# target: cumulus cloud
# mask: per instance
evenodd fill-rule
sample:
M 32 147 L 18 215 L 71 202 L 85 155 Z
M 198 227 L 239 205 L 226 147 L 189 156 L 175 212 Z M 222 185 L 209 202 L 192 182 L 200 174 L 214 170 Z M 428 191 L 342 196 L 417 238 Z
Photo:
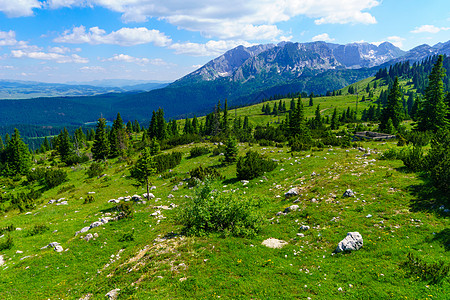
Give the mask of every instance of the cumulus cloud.
M 157 30 L 150 30 L 144 27 L 134 28 L 122 28 L 107 34 L 106 31 L 97 27 L 91 27 L 87 32 L 84 26 L 74 27 L 72 31 L 65 31 L 63 35 L 54 39 L 54 42 L 79 44 L 83 43 L 96 44 L 111 44 L 125 46 L 132 46 L 141 44 L 152 43 L 158 46 L 166 46 L 171 43 L 171 39 L 164 34 Z
M 84 66 L 86 67 L 81 67 L 80 70 L 84 72 L 91 72 L 98 73 L 107 71 L 102 67 L 100 66 Z
M 334 24 L 354 23 L 371 24 L 377 23 L 375 17 L 366 11 L 380 4 L 380 0 L 294 0 L 248 0 L 243 2 L 239 0 L 218 1 L 204 0 L 186 0 L 181 2 L 177 0 L 78 0 L 47 0 L 47 7 L 54 8 L 80 6 L 100 6 L 122 14 L 122 21 L 127 22 L 143 22 L 151 18 L 163 20 L 182 29 L 199 32 L 208 38 L 259 40 L 263 39 L 272 40 L 284 33 L 275 24 L 302 15 L 314 19 L 317 25 L 329 23 Z
M 168 47 L 174 50 L 176 54 L 185 54 L 195 56 L 217 56 L 222 54 L 228 50 L 241 45 L 248 47 L 252 46 L 253 44 L 243 41 L 215 41 L 211 40 L 204 44 L 187 42 L 185 43 L 174 43 Z
M 147 64 L 158 65 L 163 65 L 167 64 L 161 59 L 157 58 L 158 59 L 139 58 L 124 54 L 117 54 L 112 57 L 104 60 L 105 61 L 117 61 L 122 62 L 135 63 L 141 65 Z
M 423 26 L 417 27 L 410 32 L 415 33 L 432 33 L 434 34 L 439 32 L 442 31 L 450 30 L 450 27 L 437 27 L 433 25 L 421 25 Z
M 36 52 L 31 52 L 20 50 L 12 50 L 10 55 L 14 58 L 28 58 L 41 60 L 45 60 L 54 61 L 58 63 L 87 63 L 90 61 L 86 58 L 84 58 L 76 54 L 73 54 L 69 56 L 56 53 Z
M 20 17 L 29 16 L 33 15 L 33 9 L 42 7 L 41 3 L 37 0 L 20 0 L 16 1 L 10 0 L 0 0 L 0 11 L 7 15 L 9 17 Z
M 312 41 L 321 41 L 330 42 L 335 40 L 334 38 L 330 38 L 328 34 L 326 33 L 321 34 L 317 35 L 312 38 Z

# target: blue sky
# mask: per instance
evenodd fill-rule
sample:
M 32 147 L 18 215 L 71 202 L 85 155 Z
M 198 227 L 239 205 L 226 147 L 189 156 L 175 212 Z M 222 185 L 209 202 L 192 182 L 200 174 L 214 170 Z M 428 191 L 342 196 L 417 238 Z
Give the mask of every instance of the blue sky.
M 88 81 L 102 79 L 130 79 L 168 81 L 176 80 L 235 46 L 274 43 L 287 40 L 294 42 L 309 42 L 319 40 L 342 44 L 357 42 L 379 43 L 387 40 L 405 51 L 425 43 L 431 45 L 450 40 L 450 0 L 421 1 L 417 0 L 181 0 L 0 0 L 0 79 L 28 80 L 48 82 Z

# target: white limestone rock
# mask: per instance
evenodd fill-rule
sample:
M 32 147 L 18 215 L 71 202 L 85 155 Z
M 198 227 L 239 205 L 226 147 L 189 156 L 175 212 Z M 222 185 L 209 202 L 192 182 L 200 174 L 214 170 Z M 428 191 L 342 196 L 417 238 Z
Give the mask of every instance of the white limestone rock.
M 363 245 L 363 239 L 360 233 L 358 232 L 348 232 L 346 237 L 341 241 L 339 243 L 335 251 L 333 252 L 337 253 L 345 251 L 355 251 L 360 249 Z

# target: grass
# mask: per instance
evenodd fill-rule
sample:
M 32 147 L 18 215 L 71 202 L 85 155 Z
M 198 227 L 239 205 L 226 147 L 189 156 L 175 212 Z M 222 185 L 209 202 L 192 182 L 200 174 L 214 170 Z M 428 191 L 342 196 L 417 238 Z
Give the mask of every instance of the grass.
M 172 191 L 174 184 L 170 179 L 154 178 L 152 183 L 158 187 L 153 192 L 159 199 L 145 205 L 134 204 L 134 217 L 108 223 L 89 231 L 100 236 L 89 242 L 74 236 L 75 232 L 109 212 L 114 214 L 115 205 L 106 201 L 121 196 L 145 193 L 144 189 L 135 187 L 133 181 L 127 178 L 128 170 L 124 162 L 111 161 L 106 171 L 107 179 L 88 179 L 85 170 L 88 166 L 82 165 L 70 171 L 67 186 L 76 183 L 76 190 L 57 187 L 44 193 L 43 199 L 67 198 L 70 205 L 41 204 L 29 215 L 10 212 L 0 220 L 0 229 L 11 224 L 22 229 L 10 232 L 15 244 L 11 249 L 2 251 L 6 264 L 1 267 L 0 295 L 2 299 L 51 298 L 77 299 L 89 293 L 100 297 L 116 287 L 121 289 L 120 298 L 236 298 L 303 298 L 310 297 L 314 299 L 409 298 L 446 299 L 449 287 L 448 277 L 437 285 L 408 275 L 408 271 L 402 267 L 410 252 L 429 263 L 437 261 L 450 262 L 445 242 L 437 237 L 450 226 L 448 217 L 430 211 L 412 210 L 412 203 L 418 199 L 411 186 L 422 184 L 422 179 L 415 174 L 402 172 L 402 161 L 381 161 L 375 154 L 363 159 L 361 151 L 335 148 L 331 151 L 289 153 L 287 148 L 263 147 L 240 144 L 239 151 L 242 156 L 249 148 L 281 161 L 276 170 L 265 175 L 267 180 L 258 177 L 245 186 L 235 179 L 235 165 L 219 168 L 225 179 L 214 184 L 219 191 L 234 190 L 242 197 L 256 197 L 262 200 L 261 211 L 265 218 L 263 228 L 255 238 L 224 237 L 221 233 L 200 238 L 179 236 L 182 228 L 178 221 L 178 212 L 195 192 L 185 185 L 177 191 Z M 365 240 L 362 250 L 353 253 L 331 255 L 337 244 L 350 231 L 359 231 Z M 219 165 L 218 157 L 199 157 L 187 159 L 192 145 L 176 149 L 184 152 L 183 163 L 174 170 L 181 176 L 197 165 Z M 299 199 L 300 210 L 277 218 L 275 214 L 292 204 L 293 199 L 285 200 L 283 194 L 292 186 L 303 186 L 303 192 Z M 280 250 L 263 247 L 260 242 L 269 237 L 282 239 L 290 243 Z M 172 210 L 163 210 L 164 220 L 151 216 L 156 205 L 167 205 L 172 202 L 180 206 Z M 395 145 L 386 143 L 362 143 L 363 147 L 382 151 Z M 57 253 L 51 249 L 39 250 L 52 241 L 58 241 L 67 251 Z M 38 224 L 46 224 L 50 229 L 31 236 L 27 233 Z M 95 202 L 83 205 L 84 199 L 89 191 L 95 191 Z M 355 198 L 342 198 L 342 194 L 348 187 L 357 193 Z M 296 236 L 302 224 L 312 227 L 302 237 Z M 133 238 L 123 239 L 131 233 Z M 171 193 L 175 198 L 166 198 Z M 313 197 L 319 202 L 310 202 Z
M 13 225 L 18 230 L 8 231 L 0 240 L 4 244 L 9 233 L 13 241 L 12 248 L 0 251 L 5 262 L 0 268 L 0 299 L 78 299 L 91 293 L 98 300 L 111 290 L 120 288 L 119 299 L 191 299 L 195 298 L 256 299 L 387 299 L 448 299 L 450 288 L 449 276 L 444 277 L 439 283 L 432 283 L 427 276 L 413 276 L 411 270 L 405 267 L 411 255 L 428 270 L 438 262 L 449 264 L 449 214 L 437 208 L 443 196 L 428 188 L 426 180 L 416 173 L 406 172 L 401 160 L 379 160 L 380 152 L 396 147 L 396 142 L 362 142 L 357 145 L 372 150 L 367 158 L 357 149 L 327 148 L 323 150 L 291 153 L 288 148 L 264 147 L 242 143 L 238 144 L 239 156 L 254 150 L 278 161 L 278 168 L 245 184 L 236 179 L 236 164 L 222 165 L 219 156 L 206 155 L 190 158 L 190 151 L 195 147 L 216 147 L 208 142 L 180 146 L 170 151 L 180 151 L 184 154 L 181 164 L 163 176 L 150 179 L 157 190 L 150 191 L 157 197 L 147 204 L 133 204 L 133 217 L 109 222 L 88 231 L 99 236 L 87 242 L 74 233 L 103 217 L 118 215 L 117 204 L 107 202 L 122 196 L 146 193 L 145 189 L 129 178 L 130 161 L 108 160 L 103 173 L 108 176 L 88 178 L 89 162 L 67 169 L 68 181 L 50 190 L 44 190 L 36 209 L 26 212 L 10 211 L 0 218 L 0 229 Z M 199 166 L 215 166 L 224 178 L 213 181 L 213 187 L 219 192 L 236 194 L 238 198 L 257 198 L 261 206 L 257 208 L 264 218 L 261 231 L 253 238 L 239 238 L 220 233 L 213 233 L 204 237 L 183 236 L 180 213 L 196 194 L 196 189 L 190 189 L 185 181 L 189 171 Z M 355 105 L 356 95 L 314 98 L 314 107 L 306 107 L 308 99 L 304 99 L 306 117 L 313 117 L 317 103 L 330 117 L 335 106 L 339 111 Z M 364 240 L 363 249 L 354 252 L 332 255 L 336 246 L 351 230 L 360 232 Z M 248 115 L 252 126 L 278 121 L 278 117 L 261 115 L 261 104 L 235 110 L 238 117 Z M 17 193 L 30 188 L 21 182 L 1 178 L 0 192 Z M 289 243 L 281 249 L 270 249 L 260 244 L 269 237 L 285 240 Z M 283 194 L 293 187 L 301 187 L 300 197 L 285 199 Z M 300 209 L 285 215 L 275 216 L 293 203 L 296 199 Z M 65 251 L 58 253 L 50 248 L 40 249 L 52 242 L 59 242 Z M 68 205 L 47 204 L 48 200 L 66 198 Z M 345 198 L 341 195 L 350 187 L 357 197 Z M 370 102 L 362 102 L 357 105 L 359 114 Z M 359 83 L 358 91 L 364 88 L 369 80 Z M 310 226 L 310 230 L 300 231 L 301 224 Z M 172 209 L 161 208 L 172 203 L 178 206 Z M 162 217 L 151 215 L 159 209 Z M 94 202 L 84 201 L 91 194 Z M 181 182 L 176 191 L 172 189 Z

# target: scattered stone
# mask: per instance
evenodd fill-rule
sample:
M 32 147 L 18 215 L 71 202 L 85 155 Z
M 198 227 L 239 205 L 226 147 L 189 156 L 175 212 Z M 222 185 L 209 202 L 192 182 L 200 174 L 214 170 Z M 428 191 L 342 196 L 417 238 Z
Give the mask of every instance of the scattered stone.
M 373 215 L 369 214 L 365 217 L 367 218 L 371 218 L 372 216 Z
M 306 225 L 302 225 L 301 227 L 300 225 L 300 229 L 305 231 L 310 229 L 310 226 Z
M 263 241 L 262 244 L 263 245 L 270 248 L 281 248 L 288 244 L 286 241 L 273 238 L 270 238 Z
M 68 202 L 67 201 L 63 201 L 59 203 L 56 203 L 56 205 L 68 205 Z
M 299 206 L 297 205 L 292 205 L 288 207 L 284 210 L 284 213 L 288 213 L 293 211 L 297 211 L 299 208 Z
M 287 198 L 294 196 L 298 196 L 299 195 L 300 189 L 297 187 L 293 187 L 295 188 L 292 188 L 283 195 Z
M 173 191 L 178 191 L 178 187 L 179 186 L 175 185 L 172 190 Z
M 355 196 L 354 192 L 350 189 L 348 189 L 344 192 L 343 197 L 353 197 Z
M 94 294 L 89 293 L 85 295 L 84 296 L 84 297 L 77 299 L 80 300 L 90 300 L 93 295 Z
M 297 236 L 302 237 L 306 236 L 302 233 L 297 233 Z
M 5 262 L 3 257 L 4 256 L 0 255 L 0 266 L 4 265 Z
M 244 185 L 246 185 L 250 182 L 247 180 L 241 180 L 241 183 Z
M 89 195 L 94 194 L 95 194 L 95 192 L 88 192 L 88 194 L 91 194 Z
M 363 245 L 363 239 L 360 233 L 358 232 L 348 232 L 346 237 L 341 241 L 339 243 L 335 251 L 333 252 L 337 253 L 345 251 L 355 251 L 360 249 Z
M 168 198 L 174 198 L 174 195 L 170 194 L 169 193 Z
M 20 250 L 18 250 L 17 249 L 16 254 L 22 254 L 24 252 Z
M 143 197 L 147 199 L 151 199 L 155 198 L 154 194 L 152 193 L 146 194 L 148 193 L 144 193 L 143 196 Z M 147 196 L 148 194 L 148 198 Z
M 131 198 L 131 200 L 136 201 L 134 202 L 141 201 L 142 200 L 141 196 L 135 194 L 135 196 L 134 194 Z
M 149 189 L 151 190 L 155 190 L 156 188 L 156 186 L 153 186 Z
M 286 213 L 280 211 L 276 213 L 276 216 L 285 215 Z
M 112 199 L 107 202 L 109 203 L 116 203 L 116 204 L 120 203 L 120 200 Z
M 90 241 L 94 236 L 90 233 L 88 233 L 84 238 L 85 241 Z
M 54 251 L 59 252 L 60 252 L 64 251 L 63 247 L 59 245 L 58 245 L 54 247 Z
M 120 289 L 115 289 L 110 291 L 105 295 L 105 296 L 112 300 L 116 300 L 118 296 Z

